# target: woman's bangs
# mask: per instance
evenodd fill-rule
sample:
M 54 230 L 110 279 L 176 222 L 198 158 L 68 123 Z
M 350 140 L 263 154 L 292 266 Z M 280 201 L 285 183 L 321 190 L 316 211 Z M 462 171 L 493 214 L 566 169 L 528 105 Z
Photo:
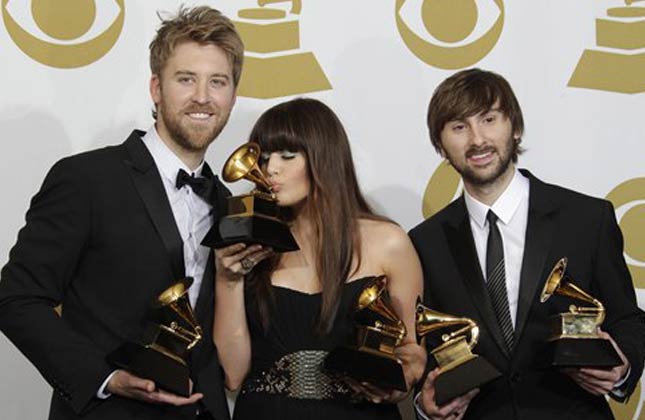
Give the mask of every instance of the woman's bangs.
M 304 147 L 302 143 L 293 133 L 289 133 L 284 130 L 274 132 L 270 132 L 273 130 L 268 130 L 261 133 L 260 134 L 259 138 L 251 139 L 259 144 L 262 151 L 270 153 L 280 151 L 300 152 L 304 150 Z

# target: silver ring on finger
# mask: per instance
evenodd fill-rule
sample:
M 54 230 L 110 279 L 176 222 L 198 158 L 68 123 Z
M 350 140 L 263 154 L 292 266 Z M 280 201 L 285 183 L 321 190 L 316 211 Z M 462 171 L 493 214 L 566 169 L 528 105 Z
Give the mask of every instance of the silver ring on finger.
M 245 272 L 249 272 L 250 271 L 254 268 L 255 264 L 252 259 L 248 258 L 249 257 L 245 257 L 240 260 L 240 262 L 241 266 Z

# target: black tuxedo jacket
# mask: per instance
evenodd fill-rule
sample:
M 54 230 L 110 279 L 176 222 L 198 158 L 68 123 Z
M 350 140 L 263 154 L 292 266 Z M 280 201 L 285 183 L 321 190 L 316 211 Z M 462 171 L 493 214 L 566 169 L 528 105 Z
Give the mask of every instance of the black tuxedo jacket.
M 125 341 L 139 339 L 147 312 L 159 293 L 184 275 L 183 244 L 156 165 L 141 139 L 143 132 L 135 131 L 123 144 L 64 158 L 53 166 L 27 212 L 25 226 L 20 232 L 7 264 L 1 272 L 0 291 L 0 328 L 35 366 L 54 389 L 49 419 L 194 419 L 197 407 L 177 407 L 146 404 L 114 395 L 103 401 L 95 396 L 101 385 L 114 368 L 106 363 L 105 356 Z M 190 356 L 191 376 L 197 391 L 204 392 L 203 405 L 217 420 L 229 418 L 221 371 L 211 336 L 213 317 L 213 261 L 211 256 L 201 287 L 195 311 L 205 335 Z M 228 191 L 217 179 L 212 198 L 215 223 L 223 207 Z M 62 303 L 62 317 L 53 310 Z
M 516 419 L 520 420 L 593 419 L 613 419 L 605 398 L 592 396 L 559 371 L 543 368 L 542 349 L 549 335 L 549 315 L 567 311 L 568 300 L 555 296 L 543 304 L 539 303 L 540 294 L 547 277 L 557 261 L 566 256 L 569 260 L 568 270 L 577 284 L 603 302 L 608 313 L 602 328 L 610 333 L 631 363 L 631 373 L 625 387 L 626 395 L 631 395 L 640 378 L 645 354 L 645 320 L 643 312 L 638 308 L 630 276 L 623 257 L 623 240 L 610 203 L 539 181 L 525 170 L 521 172 L 530 179 L 529 212 L 521 274 L 515 333 L 515 347 L 509 351 L 505 345 L 485 284 L 478 260 L 463 196 L 412 230 L 410 235 L 422 262 L 425 280 L 425 304 L 438 311 L 471 318 L 480 326 L 481 336 L 475 352 L 484 357 L 503 374 L 500 378 L 482 387 L 466 412 L 466 419 Z

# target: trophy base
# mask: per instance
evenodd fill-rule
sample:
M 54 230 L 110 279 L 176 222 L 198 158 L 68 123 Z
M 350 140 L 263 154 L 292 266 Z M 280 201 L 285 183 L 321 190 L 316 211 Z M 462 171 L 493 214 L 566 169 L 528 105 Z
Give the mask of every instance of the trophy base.
M 548 365 L 559 368 L 566 367 L 586 367 L 609 368 L 621 365 L 622 361 L 620 357 L 609 340 L 601 338 L 561 338 L 549 342 L 546 347 L 546 359 Z
M 107 356 L 107 362 L 119 368 L 124 369 L 138 376 L 154 381 L 156 386 L 165 390 L 184 397 L 190 397 L 189 380 L 189 370 L 187 366 L 163 354 L 156 350 L 134 343 L 125 343 L 116 350 Z
M 299 250 L 299 247 L 292 235 L 287 225 L 277 220 L 257 216 L 237 216 L 235 217 L 227 216 L 221 219 L 218 225 L 214 225 L 206 235 L 202 241 L 202 245 L 217 249 L 240 242 L 253 244 L 254 243 L 272 247 L 275 252 L 286 252 Z
M 490 364 L 487 360 L 480 356 L 476 356 L 471 359 L 452 368 L 444 371 L 440 371 L 435 379 L 434 388 L 434 400 L 437 405 L 441 406 L 462 395 L 499 377 L 502 374 Z
M 444 371 L 440 371 L 439 375 L 435 378 L 435 401 L 438 406 L 442 406 L 455 398 L 465 394 L 469 391 L 476 388 L 497 378 L 501 375 L 499 371 L 492 366 L 487 360 L 480 356 L 475 357 L 450 369 Z
M 392 356 L 386 355 L 380 355 L 346 347 L 338 347 L 331 351 L 324 361 L 324 368 L 346 375 L 360 382 L 368 382 L 376 386 L 386 389 L 394 389 L 402 391 L 407 391 L 407 385 L 405 379 L 401 362 Z

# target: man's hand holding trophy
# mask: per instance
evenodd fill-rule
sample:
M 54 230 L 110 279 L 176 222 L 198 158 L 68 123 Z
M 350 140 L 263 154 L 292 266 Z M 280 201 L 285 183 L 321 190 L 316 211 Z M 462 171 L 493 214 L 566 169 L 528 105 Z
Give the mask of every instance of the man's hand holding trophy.
M 562 258 L 556 264 L 548 277 L 541 294 L 541 302 L 545 303 L 553 296 L 559 296 L 590 304 L 592 306 L 582 306 L 570 305 L 568 312 L 553 315 L 551 319 L 551 334 L 548 340 L 547 349 L 548 363 L 555 367 L 590 367 L 609 368 L 621 365 L 623 362 L 610 340 L 599 336 L 600 328 L 605 318 L 605 310 L 602 303 L 576 285 L 571 277 L 567 272 L 567 258 Z
M 473 320 L 463 317 L 457 317 L 436 311 L 426 307 L 418 300 L 416 322 L 417 336 L 423 337 L 433 332 L 447 329 L 453 327 L 458 328 L 451 332 L 444 332 L 441 336 L 442 344 L 434 348 L 431 352 L 439 368 L 431 373 L 434 390 L 434 401 L 437 406 L 442 406 L 448 402 L 500 376 L 499 372 L 484 358 L 472 352 L 478 341 L 479 335 L 479 328 Z
M 192 389 L 189 374 L 188 357 L 190 352 L 202 338 L 202 330 L 196 320 L 188 298 L 188 290 L 193 282 L 192 278 L 183 278 L 162 292 L 153 305 L 151 318 L 147 324 L 141 342 L 127 342 L 108 355 L 107 361 L 116 367 L 121 368 L 138 376 L 153 381 L 156 387 L 184 397 L 190 397 Z
M 602 303 L 578 286 L 567 271 L 568 258 L 562 258 L 556 264 L 547 279 L 541 295 L 541 303 L 547 302 L 552 296 L 564 297 L 592 305 L 586 306 L 569 305 L 569 311 L 553 315 L 551 319 L 551 332 L 546 348 L 547 364 L 559 369 L 570 377 L 584 389 L 594 395 L 605 395 L 615 390 L 616 384 L 624 380 L 629 371 L 630 366 L 626 357 L 609 334 L 600 329 L 605 317 L 605 309 Z

